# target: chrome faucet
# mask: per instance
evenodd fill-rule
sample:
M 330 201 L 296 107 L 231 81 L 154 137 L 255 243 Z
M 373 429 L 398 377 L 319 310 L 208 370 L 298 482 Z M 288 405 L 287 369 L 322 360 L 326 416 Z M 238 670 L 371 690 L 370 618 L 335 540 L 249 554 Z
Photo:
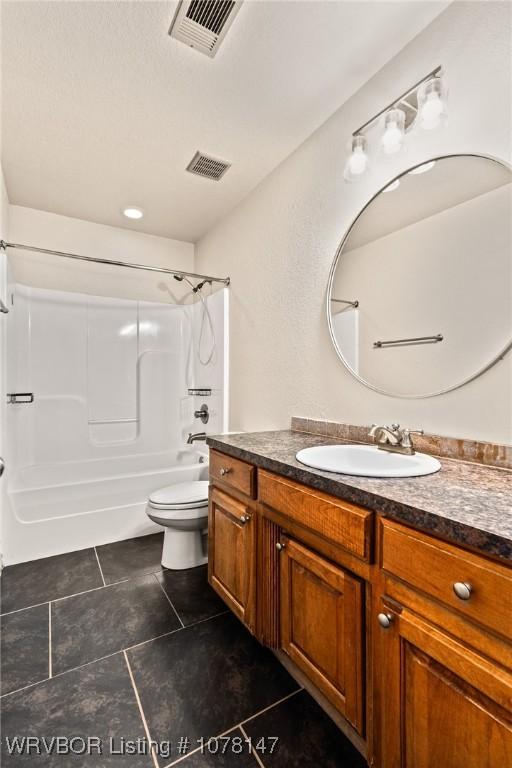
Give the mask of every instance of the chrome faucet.
M 202 404 L 200 409 L 194 411 L 194 417 L 201 420 L 203 424 L 208 423 L 209 419 L 209 412 L 207 404 Z
M 187 441 L 188 446 L 189 445 L 193 444 L 194 441 L 202 440 L 206 440 L 207 436 L 205 432 L 201 432 L 199 433 L 189 433 Z
M 401 428 L 399 424 L 393 424 L 390 426 L 381 426 L 373 424 L 368 435 L 373 437 L 379 449 L 408 455 L 413 455 L 415 452 L 411 436 L 411 434 L 424 434 L 423 430 L 412 430 L 405 428 Z

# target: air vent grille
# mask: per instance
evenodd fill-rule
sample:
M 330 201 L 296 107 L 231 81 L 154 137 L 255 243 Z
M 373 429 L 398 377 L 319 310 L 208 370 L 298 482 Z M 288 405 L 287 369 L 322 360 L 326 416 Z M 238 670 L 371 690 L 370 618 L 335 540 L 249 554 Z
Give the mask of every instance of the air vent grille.
M 207 55 L 213 57 L 217 51 L 241 5 L 242 0 L 181 0 L 169 31 L 170 36 L 177 39 Z
M 192 0 L 186 13 L 186 17 L 212 32 L 216 35 L 220 34 L 231 12 L 235 6 L 234 0 Z
M 197 175 L 214 180 L 219 180 L 229 168 L 230 164 L 226 162 L 206 155 L 198 151 L 187 167 L 186 170 Z

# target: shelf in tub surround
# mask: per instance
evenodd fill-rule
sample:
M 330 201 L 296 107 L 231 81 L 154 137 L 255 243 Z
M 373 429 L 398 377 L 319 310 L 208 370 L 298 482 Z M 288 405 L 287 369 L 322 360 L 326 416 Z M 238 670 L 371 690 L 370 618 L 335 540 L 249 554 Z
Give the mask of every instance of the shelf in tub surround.
M 204 387 L 201 387 L 197 388 L 188 388 L 188 395 L 191 396 L 200 396 L 202 397 L 211 396 L 212 392 L 211 388 Z
M 352 428 L 351 437 L 330 436 L 297 430 L 302 420 L 292 420 L 295 429 L 287 430 L 210 436 L 206 441 L 211 448 L 316 489 L 375 511 L 460 545 L 474 549 L 491 556 L 512 560 L 512 473 L 510 469 L 494 467 L 469 461 L 443 457 L 437 454 L 441 461 L 441 472 L 427 476 L 406 478 L 372 478 L 343 475 L 312 469 L 298 462 L 295 457 L 298 451 L 311 446 L 352 442 L 366 442 L 367 427 Z M 414 443 L 422 450 L 426 450 L 419 440 Z M 496 451 L 504 456 L 506 451 Z

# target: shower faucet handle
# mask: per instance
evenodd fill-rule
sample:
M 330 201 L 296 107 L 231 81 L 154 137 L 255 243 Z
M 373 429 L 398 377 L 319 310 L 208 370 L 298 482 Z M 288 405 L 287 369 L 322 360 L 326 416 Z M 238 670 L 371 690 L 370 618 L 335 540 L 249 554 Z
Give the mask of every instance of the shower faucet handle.
M 209 417 L 209 412 L 207 404 L 202 404 L 200 409 L 194 412 L 194 417 L 200 419 L 203 424 L 208 423 Z

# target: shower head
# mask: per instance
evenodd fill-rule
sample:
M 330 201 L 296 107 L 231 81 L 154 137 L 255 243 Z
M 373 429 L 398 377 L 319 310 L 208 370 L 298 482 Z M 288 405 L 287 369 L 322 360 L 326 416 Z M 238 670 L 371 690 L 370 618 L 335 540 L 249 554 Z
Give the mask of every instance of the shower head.
M 174 279 L 178 281 L 178 282 L 185 281 L 191 288 L 195 293 L 197 289 L 186 275 L 178 273 L 173 275 Z
M 190 285 L 194 293 L 196 293 L 202 289 L 206 283 L 212 284 L 211 280 L 206 279 L 202 281 L 195 286 L 193 284 L 185 275 L 181 274 L 173 274 L 174 279 L 180 282 L 184 280 Z
M 203 288 L 206 283 L 212 284 L 212 281 L 206 279 L 196 285 L 197 286 L 193 289 L 195 293 L 199 291 Z

